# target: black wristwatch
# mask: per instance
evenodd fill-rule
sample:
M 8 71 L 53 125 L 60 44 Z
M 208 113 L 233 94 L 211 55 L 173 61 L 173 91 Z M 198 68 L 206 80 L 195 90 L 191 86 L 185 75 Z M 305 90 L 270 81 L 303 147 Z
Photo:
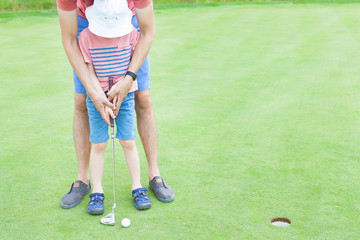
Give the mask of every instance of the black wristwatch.
M 125 75 L 125 76 L 128 75 L 133 78 L 133 82 L 134 81 L 137 79 L 137 75 L 134 73 L 130 71 L 127 71 Z

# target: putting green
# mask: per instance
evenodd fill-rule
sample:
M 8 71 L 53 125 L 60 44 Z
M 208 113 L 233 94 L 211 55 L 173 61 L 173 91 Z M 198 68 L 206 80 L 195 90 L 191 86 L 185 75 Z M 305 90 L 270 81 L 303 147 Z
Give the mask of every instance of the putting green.
M 117 190 L 116 227 L 101 226 L 99 216 L 90 216 L 86 211 L 88 199 L 84 199 L 80 205 L 70 210 L 60 209 L 60 199 L 75 179 L 77 168 L 72 135 L 73 99 L 72 71 L 62 48 L 56 11 L 9 14 L 0 13 L 0 79 L 1 83 L 0 98 L 0 170 L 1 210 L 0 239 L 136 239 L 140 237 L 148 239 L 359 239 L 360 205 L 359 162 L 360 110 L 360 57 L 360 4 L 306 5 L 277 4 L 261 5 L 238 5 L 225 4 L 211 7 L 179 8 L 163 8 L 156 10 L 157 35 L 151 53 L 152 87 L 151 91 L 158 124 L 159 140 L 159 164 L 163 176 L 176 192 L 176 200 L 168 205 L 157 201 L 152 193 L 153 206 L 149 211 L 136 211 L 130 192 L 130 179 L 120 146 L 116 146 L 117 164 Z M 106 197 L 105 201 L 106 213 L 112 210 L 112 184 L 111 151 L 110 146 L 107 150 L 103 183 Z M 139 138 L 137 142 L 142 164 L 142 183 L 148 188 L 145 156 Z M 285 217 L 291 220 L 290 227 L 277 227 L 270 224 L 270 220 L 276 217 Z M 124 216 L 132 221 L 128 230 L 121 227 L 121 220 Z

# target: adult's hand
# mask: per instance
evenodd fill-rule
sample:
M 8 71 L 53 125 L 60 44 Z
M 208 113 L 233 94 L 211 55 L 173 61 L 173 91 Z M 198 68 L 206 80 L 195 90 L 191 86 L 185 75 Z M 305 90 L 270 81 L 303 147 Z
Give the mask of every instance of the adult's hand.
M 96 93 L 91 96 L 89 94 L 89 96 L 91 99 L 97 110 L 98 110 L 102 117 L 105 122 L 110 126 L 110 118 L 108 110 L 109 108 L 113 110 L 115 105 L 114 105 L 110 103 L 103 92 L 99 92 L 101 93 Z
M 120 107 L 123 100 L 127 95 L 129 90 L 130 90 L 133 80 L 129 75 L 126 75 L 125 78 L 122 79 L 112 87 L 108 93 L 108 99 L 109 101 L 114 100 L 115 105 L 114 114 L 117 115 Z

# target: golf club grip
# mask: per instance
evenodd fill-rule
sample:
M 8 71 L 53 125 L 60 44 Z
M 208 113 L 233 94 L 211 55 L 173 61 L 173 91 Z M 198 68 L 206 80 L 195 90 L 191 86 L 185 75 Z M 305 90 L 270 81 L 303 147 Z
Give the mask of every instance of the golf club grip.
M 112 87 L 113 85 L 113 77 L 110 76 L 109 79 L 109 92 Z M 114 119 L 110 117 L 110 123 L 111 127 L 114 127 Z M 112 103 L 113 103 L 113 101 L 109 101 Z

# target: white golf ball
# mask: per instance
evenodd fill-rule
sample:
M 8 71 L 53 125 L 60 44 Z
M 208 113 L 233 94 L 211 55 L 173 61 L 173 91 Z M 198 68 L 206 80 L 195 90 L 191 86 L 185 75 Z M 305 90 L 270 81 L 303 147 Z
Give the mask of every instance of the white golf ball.
M 129 227 L 131 222 L 130 223 L 130 219 L 126 218 L 122 219 L 122 223 L 121 221 L 122 226 L 126 228 Z

